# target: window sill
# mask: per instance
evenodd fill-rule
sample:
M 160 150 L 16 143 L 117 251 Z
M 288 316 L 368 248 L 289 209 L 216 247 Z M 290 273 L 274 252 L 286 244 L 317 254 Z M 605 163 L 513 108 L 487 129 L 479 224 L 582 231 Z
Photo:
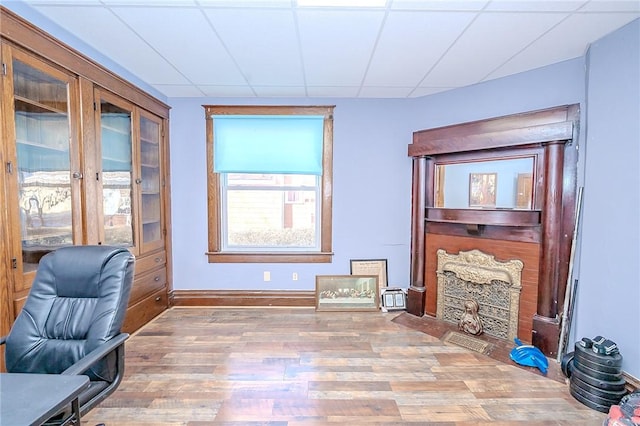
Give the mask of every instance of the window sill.
M 208 262 L 211 263 L 332 263 L 333 252 L 283 252 L 281 253 L 273 252 L 207 252 Z

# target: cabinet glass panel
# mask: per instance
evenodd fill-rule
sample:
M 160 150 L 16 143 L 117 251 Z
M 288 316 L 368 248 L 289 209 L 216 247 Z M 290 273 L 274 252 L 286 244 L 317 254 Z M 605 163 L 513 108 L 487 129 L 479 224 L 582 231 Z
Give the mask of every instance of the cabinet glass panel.
M 73 244 L 70 148 L 70 131 L 68 84 L 14 58 L 13 63 L 18 194 L 23 263 L 24 272 L 36 269 L 39 259 L 45 254 L 60 247 Z
M 142 235 L 143 245 L 148 247 L 148 244 L 162 240 L 161 230 L 161 208 L 160 175 L 160 122 L 154 121 L 141 115 L 140 122 L 140 163 L 141 167 L 142 227 Z
M 132 216 L 132 137 L 131 112 L 102 99 L 100 109 L 103 199 L 104 232 L 105 236 L 103 244 L 128 247 L 134 246 L 134 230 Z

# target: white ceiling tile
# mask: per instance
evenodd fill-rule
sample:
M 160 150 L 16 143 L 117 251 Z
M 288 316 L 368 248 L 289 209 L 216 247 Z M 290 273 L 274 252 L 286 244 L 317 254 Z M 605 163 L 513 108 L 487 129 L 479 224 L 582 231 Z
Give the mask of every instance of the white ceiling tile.
M 283 87 L 281 86 L 252 86 L 254 91 L 258 97 L 307 97 L 306 91 L 304 86 L 294 86 L 296 87 L 288 86 Z
M 199 85 L 198 88 L 208 97 L 256 97 L 255 93 L 250 87 L 245 85 L 241 86 L 229 86 L 207 85 Z
M 610 12 L 614 11 L 621 12 L 640 12 L 640 1 L 636 0 L 590 0 L 584 7 L 580 9 L 580 11 L 599 12 Z
M 307 89 L 307 93 L 309 97 L 325 97 L 348 98 L 356 98 L 361 87 L 357 86 L 346 87 L 324 86 L 308 86 Z
M 258 13 L 253 13 L 246 10 L 232 9 L 221 10 L 215 9 L 206 9 L 205 13 L 223 42 L 242 71 L 250 85 L 259 86 L 304 86 L 304 80 L 301 60 L 292 10 L 263 10 Z
M 102 6 L 101 0 L 5 0 L 9 3 L 23 2 L 28 4 L 34 7 L 39 6 L 81 6 L 85 5 Z
M 489 75 L 489 79 L 497 78 L 552 64 L 584 55 L 588 44 L 619 28 L 637 17 L 635 14 L 607 14 L 607 16 L 576 13 L 567 19 L 537 40 L 523 51 Z
M 231 59 L 200 10 L 189 8 L 178 9 L 172 8 L 129 8 L 114 8 L 113 10 L 139 34 L 148 41 L 151 46 L 165 58 L 191 82 L 197 84 L 239 85 L 247 83 L 235 63 Z M 171 22 L 172 26 L 156 25 L 149 25 L 149 22 Z M 155 81 L 152 83 L 170 83 L 163 81 Z
M 438 87 L 471 85 L 481 81 L 489 74 L 565 18 L 565 14 L 555 13 L 539 13 L 535 14 L 517 13 L 483 13 L 473 23 L 459 40 L 452 47 L 422 83 L 421 86 L 434 86 Z
M 189 82 L 183 76 L 156 52 L 148 47 L 150 46 L 111 12 L 105 8 L 83 6 L 63 7 L 42 7 L 37 8 L 60 26 L 73 29 L 74 35 L 135 75 L 152 85 L 156 83 L 175 84 L 184 84 Z
M 423 96 L 545 66 L 584 55 L 589 44 L 640 17 L 640 0 L 388 0 L 385 8 L 300 7 L 291 0 L 1 0 L 7 7 L 20 3 L 13 10 L 56 34 L 66 37 L 55 24 L 100 53 L 96 61 L 106 58 L 168 96 L 278 97 L 412 97 Z
M 363 80 L 364 75 L 385 13 L 380 11 L 317 11 L 313 12 L 305 10 L 297 12 L 300 31 L 300 39 L 307 84 L 315 86 L 359 86 Z
M 449 0 L 445 1 L 441 0 L 392 0 L 391 9 L 413 10 L 450 11 L 481 11 L 489 1 L 483 0 Z
M 194 85 L 173 85 L 157 84 L 152 86 L 167 97 L 201 97 L 206 95 Z
M 571 12 L 576 10 L 583 6 L 588 0 L 492 0 L 484 11 L 499 11 L 522 12 Z
M 364 85 L 385 86 L 415 87 L 438 60 L 451 44 L 464 30 L 476 14 L 472 13 L 457 13 L 449 14 L 434 12 L 390 12 L 387 18 L 368 71 Z
M 291 0 L 194 0 L 200 5 L 204 7 L 228 7 L 247 8 L 251 7 L 270 8 L 278 7 L 282 8 L 291 7 Z
M 168 6 L 183 7 L 196 7 L 197 5 L 194 0 L 99 0 L 103 3 L 108 6 L 133 6 L 156 7 L 164 7 Z
M 414 87 L 386 87 L 368 86 L 364 86 L 360 91 L 358 97 L 365 98 L 406 98 L 413 91 Z

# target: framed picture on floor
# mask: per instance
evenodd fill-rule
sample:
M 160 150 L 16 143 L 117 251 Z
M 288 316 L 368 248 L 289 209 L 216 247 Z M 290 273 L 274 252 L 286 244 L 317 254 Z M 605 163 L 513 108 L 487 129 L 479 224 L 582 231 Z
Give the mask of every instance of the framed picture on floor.
M 318 275 L 316 278 L 316 311 L 377 311 L 379 308 L 378 276 L 374 275 Z
M 355 275 L 376 275 L 378 278 L 378 285 L 379 293 L 388 286 L 387 263 L 387 259 L 352 259 L 350 262 L 350 274 Z

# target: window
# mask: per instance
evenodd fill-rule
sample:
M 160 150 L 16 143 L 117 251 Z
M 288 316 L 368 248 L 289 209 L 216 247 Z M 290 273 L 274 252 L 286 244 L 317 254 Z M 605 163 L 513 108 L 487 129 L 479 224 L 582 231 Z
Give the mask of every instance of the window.
M 208 262 L 293 262 L 330 263 L 332 256 L 332 174 L 333 106 L 205 106 L 207 138 L 208 198 Z

